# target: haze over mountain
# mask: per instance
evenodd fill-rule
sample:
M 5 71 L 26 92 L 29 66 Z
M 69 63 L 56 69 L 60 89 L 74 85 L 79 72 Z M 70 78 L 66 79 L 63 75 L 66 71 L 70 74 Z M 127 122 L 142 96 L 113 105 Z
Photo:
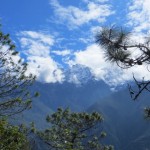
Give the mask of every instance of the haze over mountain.
M 128 89 L 127 88 L 123 88 L 117 91 L 111 91 L 109 86 L 103 81 L 99 81 L 95 80 L 91 75 L 87 69 L 80 77 L 78 70 L 77 72 L 76 68 L 75 71 L 72 75 L 76 75 L 77 78 L 80 83 L 76 84 L 70 82 L 56 83 L 46 83 L 36 82 L 32 90 L 39 91 L 40 95 L 39 99 L 35 99 L 33 104 L 33 108 L 26 113 L 25 118 L 26 121 L 35 121 L 36 125 L 39 129 L 44 129 L 47 125 L 45 119 L 46 115 L 51 113 L 55 111 L 59 107 L 64 107 L 62 108 L 70 107 L 72 111 L 86 111 L 90 112 L 97 111 L 101 113 L 104 117 L 103 127 L 107 134 L 107 136 L 104 141 L 106 143 L 111 144 L 115 146 L 115 150 L 143 150 L 150 149 L 150 143 L 149 145 L 150 137 L 150 122 L 144 119 L 144 113 L 143 111 L 145 107 L 150 105 L 149 97 L 148 93 L 143 93 L 143 95 L 136 101 L 131 100 Z M 71 73 L 66 72 L 68 73 L 68 82 L 70 78 L 71 79 Z
M 64 108 L 68 107 L 73 111 L 86 111 L 86 109 L 97 101 L 112 93 L 112 92 L 109 86 L 103 81 L 98 81 L 94 79 L 90 72 L 88 68 L 83 69 L 84 68 L 78 68 L 77 65 L 74 69 L 74 70 L 75 71 L 71 70 L 66 71 L 66 81 L 65 81 L 61 83 L 48 83 L 36 82 L 33 86 L 31 90 L 34 91 L 38 91 L 41 95 L 33 101 L 33 105 L 32 109 L 26 112 L 26 113 L 30 115 L 25 115 L 25 120 L 38 122 L 37 125 L 39 127 L 44 126 L 43 122 L 39 121 L 39 118 L 44 121 L 47 114 L 57 110 L 58 107 L 62 107 Z M 72 82 L 72 77 L 76 77 L 76 83 Z
M 119 91 L 108 96 L 98 101 L 90 107 L 89 106 L 88 111 L 97 111 L 103 114 L 104 118 L 104 122 L 103 126 L 108 136 L 107 135 L 106 141 L 111 144 L 115 146 L 115 150 L 149 150 L 150 148 L 150 142 L 149 144 L 150 138 L 150 124 L 149 120 L 144 119 L 144 109 L 146 106 L 150 106 L 149 96 L 148 93 L 146 93 L 140 97 L 141 98 L 137 101 L 132 101 L 129 95 L 128 89 L 124 89 L 126 90 Z

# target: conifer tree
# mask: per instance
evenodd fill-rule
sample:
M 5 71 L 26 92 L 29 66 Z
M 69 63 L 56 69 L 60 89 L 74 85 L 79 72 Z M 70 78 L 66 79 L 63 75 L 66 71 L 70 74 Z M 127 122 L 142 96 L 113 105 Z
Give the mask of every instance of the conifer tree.
M 16 126 L 9 124 L 7 120 L 5 119 L 0 119 L 0 150 L 21 150 L 19 149 L 25 150 L 29 150 L 29 143 L 26 136 L 26 128 L 25 128 L 22 126 L 17 126 L 16 124 Z
M 96 129 L 100 127 L 100 123 L 101 123 L 103 119 L 101 115 L 99 113 L 95 112 L 94 112 L 90 114 L 84 112 L 80 112 L 78 113 L 72 112 L 68 109 L 62 110 L 64 109 L 58 108 L 57 112 L 54 113 L 46 118 L 48 123 L 50 124 L 50 127 L 43 132 L 38 133 L 44 141 L 49 145 L 50 149 L 55 150 L 111 150 L 114 148 L 111 146 L 107 146 L 100 143 L 100 140 L 106 136 L 105 132 L 98 133 L 96 132 L 95 134 Z
M 101 46 L 104 49 L 105 53 L 106 60 L 107 60 L 114 63 L 114 62 L 120 67 L 123 69 L 132 68 L 133 66 L 140 65 L 145 65 L 145 63 L 148 67 L 150 63 L 150 37 L 145 38 L 145 41 L 142 43 L 133 42 L 133 39 L 130 38 L 131 33 L 126 31 L 121 28 L 113 27 L 109 28 L 106 27 L 102 28 L 102 30 L 97 33 L 96 38 L 96 43 Z M 134 78 L 134 75 L 133 78 L 137 86 L 136 90 L 129 85 L 129 89 L 131 97 L 133 100 L 137 100 L 137 99 L 144 90 L 150 92 L 150 80 L 144 80 L 144 77 L 141 81 L 137 81 L 136 77 L 136 73 Z M 147 117 L 150 117 L 150 110 L 148 106 L 146 109 L 145 107 L 145 113 Z M 132 52 L 133 51 L 138 51 L 138 55 L 137 55 L 133 57 Z
M 27 75 L 27 64 L 22 61 L 24 60 L 21 59 L 17 60 L 18 53 L 15 49 L 15 45 L 14 44 L 11 40 L 9 34 L 4 34 L 0 29 L 0 116 L 8 116 L 16 114 L 22 112 L 22 111 L 31 107 L 31 98 L 38 95 L 30 94 L 29 90 L 29 86 L 32 84 L 36 77 L 32 75 L 33 74 Z
M 3 150 L 29 150 L 29 143 L 27 139 L 26 133 L 26 128 L 23 128 L 23 126 L 12 125 L 9 121 L 9 116 L 15 115 L 31 107 L 32 99 L 34 97 L 38 96 L 38 93 L 34 93 L 36 94 L 30 92 L 30 87 L 34 81 L 35 80 L 35 76 L 31 74 L 27 74 L 27 64 L 23 62 L 22 58 L 18 59 L 19 57 L 18 53 L 15 49 L 15 45 L 14 44 L 10 38 L 9 34 L 4 34 L 0 29 L 0 149 Z

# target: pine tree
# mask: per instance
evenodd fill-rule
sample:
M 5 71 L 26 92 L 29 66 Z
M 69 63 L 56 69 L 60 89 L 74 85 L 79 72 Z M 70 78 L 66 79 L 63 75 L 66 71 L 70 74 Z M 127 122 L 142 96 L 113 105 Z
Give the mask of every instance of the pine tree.
M 17 61 L 16 62 L 16 57 L 19 53 L 15 50 L 15 46 L 14 44 L 11 40 L 9 34 L 4 34 L 0 29 L 0 116 L 8 116 L 16 114 L 22 112 L 22 111 L 31 107 L 31 98 L 35 96 L 37 96 L 37 92 L 35 95 L 31 95 L 29 91 L 29 88 L 32 84 L 35 79 L 35 76 L 31 75 L 33 74 L 27 75 L 27 64 L 23 62 L 22 58 Z
M 114 63 L 114 62 L 120 67 L 124 69 L 130 68 L 137 65 L 145 65 L 143 64 L 149 65 L 150 63 L 150 38 L 145 38 L 145 41 L 142 43 L 133 42 L 133 41 L 130 37 L 131 33 L 126 31 L 121 28 L 113 27 L 109 28 L 102 28 L 102 30 L 96 34 L 96 43 L 101 46 L 102 46 L 105 52 L 106 60 L 107 60 Z M 142 81 L 137 81 L 135 77 L 133 75 L 133 78 L 137 86 L 137 90 L 133 89 L 129 84 L 129 89 L 131 97 L 134 100 L 136 100 L 144 90 L 150 92 L 150 81 L 148 80 L 144 80 L 144 77 Z M 147 117 L 150 117 L 150 110 L 148 106 L 146 109 L 145 107 L 145 113 Z M 139 55 L 133 57 L 132 55 L 132 51 L 134 50 L 139 51 Z
M 50 128 L 46 129 L 44 132 L 40 132 L 39 134 L 44 141 L 49 145 L 50 149 L 57 150 L 111 150 L 114 148 L 111 146 L 106 146 L 100 143 L 101 139 L 106 136 L 105 132 L 102 131 L 101 133 L 95 133 L 96 128 L 100 127 L 100 124 L 103 120 L 102 116 L 98 113 L 94 112 L 90 114 L 84 112 L 80 112 L 78 113 L 72 112 L 68 109 L 62 110 L 64 109 L 58 108 L 57 112 L 56 112 L 49 116 L 47 116 L 47 122 L 50 123 Z
M 7 120 L 5 119 L 0 119 L 0 149 L 3 150 L 21 150 L 19 149 L 25 150 L 25 149 L 29 150 L 29 143 L 26 136 L 26 128 L 25 128 L 22 126 L 16 126 L 9 124 Z

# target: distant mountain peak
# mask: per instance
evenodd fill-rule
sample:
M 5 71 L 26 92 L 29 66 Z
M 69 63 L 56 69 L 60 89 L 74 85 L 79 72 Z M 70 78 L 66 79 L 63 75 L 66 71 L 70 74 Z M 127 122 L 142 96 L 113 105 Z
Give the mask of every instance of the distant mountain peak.
M 65 81 L 66 81 L 80 85 L 84 84 L 92 80 L 94 80 L 94 77 L 91 72 L 89 68 L 85 66 L 77 64 L 78 65 L 74 65 L 65 71 Z

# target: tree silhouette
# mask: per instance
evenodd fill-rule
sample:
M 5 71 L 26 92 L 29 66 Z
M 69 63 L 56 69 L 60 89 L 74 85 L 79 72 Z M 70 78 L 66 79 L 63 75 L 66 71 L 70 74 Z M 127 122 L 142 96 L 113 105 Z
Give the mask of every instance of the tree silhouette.
M 21 112 L 26 109 L 28 109 L 31 105 L 31 98 L 35 96 L 37 96 L 37 92 L 35 95 L 31 95 L 29 91 L 29 87 L 33 82 L 35 80 L 35 76 L 31 75 L 33 74 L 27 75 L 26 70 L 27 72 L 27 64 L 22 61 L 22 59 L 17 60 L 17 56 L 18 52 L 15 50 L 15 46 L 13 42 L 11 40 L 9 36 L 9 34 L 4 34 L 1 30 L 0 32 L 0 116 L 8 116 L 16 114 Z
M 143 43 L 139 43 L 133 42 L 133 41 L 130 37 L 131 33 L 120 28 L 115 27 L 107 28 L 103 27 L 101 31 L 97 33 L 96 38 L 96 43 L 103 47 L 103 48 L 105 52 L 106 60 L 107 60 L 111 62 L 115 62 L 118 66 L 124 69 L 130 68 L 136 65 L 142 65 L 146 64 L 148 66 L 150 63 L 150 38 L 145 38 L 145 40 Z M 144 90 L 150 92 L 150 82 L 149 80 L 145 80 L 137 81 L 135 77 L 133 75 L 133 78 L 137 86 L 136 90 L 129 85 L 129 89 L 131 97 L 135 101 Z M 132 51 L 136 51 L 134 50 L 139 51 L 139 54 L 138 55 L 133 57 L 132 52 Z M 148 117 L 149 115 L 150 117 L 150 109 L 146 108 L 145 111 Z

